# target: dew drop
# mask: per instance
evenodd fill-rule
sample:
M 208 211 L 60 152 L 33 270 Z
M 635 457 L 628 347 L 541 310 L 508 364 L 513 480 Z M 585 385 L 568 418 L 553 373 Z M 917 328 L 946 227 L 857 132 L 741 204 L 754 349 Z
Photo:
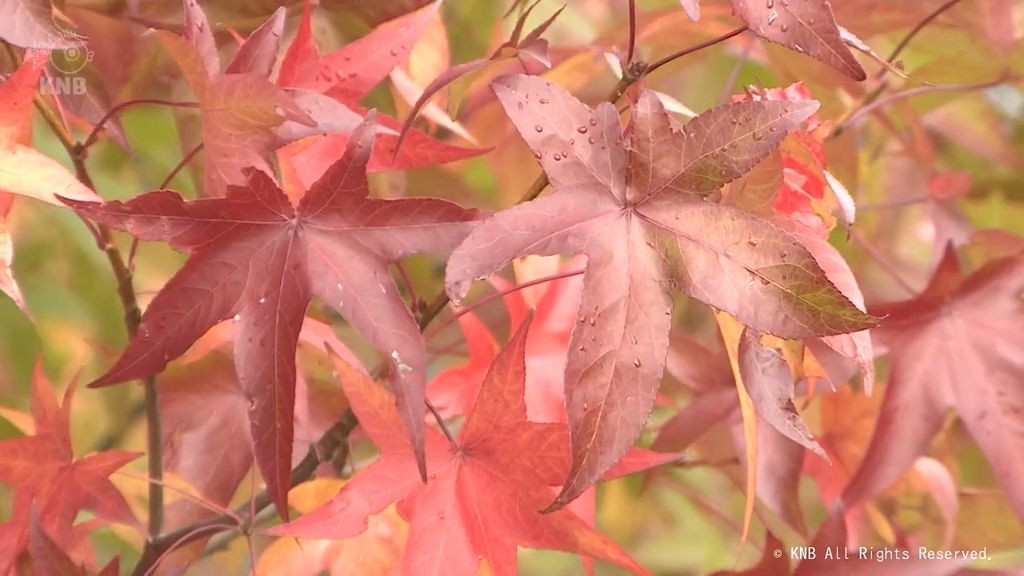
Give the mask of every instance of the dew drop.
M 439 511 L 441 512 L 438 512 L 437 516 L 439 520 L 445 520 L 446 518 L 446 513 L 443 511 Z
M 589 121 L 589 125 L 593 127 L 596 126 L 597 126 L 598 122 L 596 118 L 591 118 Z
M 591 136 L 592 137 L 588 137 L 588 143 L 592 145 L 596 142 L 595 138 Z
M 232 321 L 237 322 L 241 320 L 241 318 L 240 314 L 235 314 Z
M 588 322 L 590 326 L 595 326 L 596 320 L 596 318 L 594 317 L 590 317 L 592 318 L 589 318 Z
M 767 0 L 766 3 L 766 8 L 770 9 L 774 8 L 774 0 Z
M 635 356 L 632 362 L 633 364 L 636 368 L 640 368 L 641 366 L 641 362 L 639 358 Z
M 588 128 L 586 125 L 582 125 L 577 127 L 577 132 L 581 134 L 585 134 L 588 130 Z
M 265 297 L 261 297 L 258 301 L 259 304 L 263 304 L 266 302 L 266 298 Z
M 387 294 L 387 288 L 383 283 L 379 283 L 378 285 L 380 289 L 382 294 Z
M 638 339 L 636 336 L 633 336 L 632 335 L 631 340 L 634 345 L 638 345 Z
M 787 33 L 789 30 L 789 25 L 784 23 L 785 24 L 782 24 L 780 28 L 783 33 Z
M 556 162 L 561 160 L 562 158 L 562 154 L 558 152 L 555 152 L 553 155 L 553 160 L 556 161 Z
M 788 253 L 786 250 L 782 250 L 779 254 L 781 259 L 785 259 L 788 257 Z
M 763 277 L 759 277 L 759 280 L 762 285 L 766 286 L 769 284 L 769 280 L 768 279 Z
M 352 58 L 352 56 L 348 54 L 347 54 L 343 57 L 346 62 L 350 62 Z
M 543 127 L 540 125 L 535 125 L 535 127 L 534 128 L 537 133 L 542 133 L 543 131 Z
M 584 345 L 580 345 L 578 348 L 578 351 L 583 352 L 587 349 L 585 347 Z
M 770 26 L 774 24 L 778 17 L 778 15 L 777 11 L 773 10 L 769 13 L 769 15 L 767 20 L 767 24 Z M 768 1 L 771 2 L 771 0 Z
M 592 342 L 596 342 L 596 335 L 591 334 L 593 335 L 590 336 L 590 341 Z
M 584 411 L 588 410 L 589 407 L 587 402 L 584 402 L 582 406 Z
M 752 134 L 752 136 L 753 140 L 758 141 L 762 140 L 764 136 L 764 134 L 760 131 L 755 130 Z
M 550 100 L 545 98 L 540 98 L 539 101 L 540 104 L 545 105 L 550 103 Z
M 769 132 L 772 133 L 776 133 L 777 131 L 777 127 L 773 126 L 769 127 Z
M 753 247 L 757 246 L 758 242 L 755 238 L 749 238 L 747 241 L 748 244 L 752 247 Z
M 399 50 L 394 48 L 390 50 L 391 57 L 392 56 L 396 56 L 399 54 Z
M 539 151 L 537 151 L 532 154 L 534 155 L 535 159 L 540 160 L 543 158 L 543 153 Z

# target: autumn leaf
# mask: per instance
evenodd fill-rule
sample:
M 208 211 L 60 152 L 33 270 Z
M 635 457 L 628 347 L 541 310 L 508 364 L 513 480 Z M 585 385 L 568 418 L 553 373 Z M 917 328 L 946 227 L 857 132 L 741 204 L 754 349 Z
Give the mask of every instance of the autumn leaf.
M 867 498 L 891 484 L 923 454 L 942 425 L 948 411 L 955 411 L 988 459 L 1018 518 L 1024 519 L 1024 491 L 1019 480 L 1024 474 L 1024 462 L 1019 456 L 1019 447 L 1024 440 L 1024 365 L 1019 346 L 1024 340 L 1024 259 L 1020 254 L 996 260 L 965 278 L 952 248 L 948 247 L 926 290 L 912 300 L 879 307 L 876 312 L 889 316 L 876 335 L 890 349 L 891 373 L 875 431 L 862 463 L 842 494 L 848 507 Z
M 313 36 L 309 1 L 306 2 L 299 28 L 282 61 L 277 81 L 279 86 L 300 89 L 327 96 L 353 110 L 359 110 L 358 103 L 399 64 L 405 61 L 415 43 L 439 9 L 441 1 L 437 0 L 381 25 L 365 36 L 323 56 L 319 53 Z M 418 130 L 411 130 L 400 152 L 395 154 L 401 123 L 392 118 L 381 116 L 377 122 L 388 130 L 379 134 L 368 167 L 370 171 L 407 169 L 441 164 L 477 155 L 487 150 L 464 148 L 441 142 Z M 347 129 L 286 146 L 279 153 L 293 163 L 299 182 L 312 183 L 338 158 L 348 139 Z
M 846 46 L 835 19 L 829 0 L 731 0 L 734 11 L 756 35 L 819 60 L 855 80 L 864 81 L 867 75 Z
M 16 46 L 43 49 L 59 49 L 73 46 L 78 37 L 75 33 L 59 26 L 54 23 L 50 0 L 0 0 L 0 12 L 6 16 L 0 21 L 0 38 Z
M 248 187 L 229 187 L 226 198 L 188 202 L 170 190 L 153 192 L 128 201 L 102 204 L 68 201 L 86 217 L 129 232 L 140 239 L 163 241 L 192 255 L 189 261 L 164 287 L 146 310 L 139 330 L 114 367 L 91 385 L 101 386 L 157 374 L 215 324 L 232 317 L 235 321 L 234 359 L 241 386 L 250 403 L 249 414 L 257 460 L 278 509 L 285 516 L 292 447 L 296 344 L 308 302 L 314 295 L 341 314 L 392 360 L 393 384 L 402 416 L 422 465 L 425 349 L 416 324 L 388 273 L 388 262 L 417 252 L 444 252 L 464 237 L 476 212 L 442 200 L 428 198 L 385 200 L 369 199 L 364 169 L 373 145 L 375 125 L 372 112 L 351 137 L 345 153 L 293 208 L 281 190 L 263 172 L 248 170 Z
M 4 546 L 0 547 L 0 573 L 7 573 L 26 546 L 45 547 L 52 542 L 66 550 L 76 549 L 75 520 L 79 511 L 88 510 L 108 521 L 136 526 L 136 520 L 123 496 L 109 479 L 110 475 L 140 455 L 134 452 L 106 451 L 75 459 L 72 450 L 69 423 L 74 384 L 68 387 L 60 404 L 38 364 L 33 380 L 31 407 L 35 433 L 26 437 L 0 441 L 0 481 L 10 485 L 14 491 L 12 520 L 0 525 L 0 533 L 5 534 Z M 38 529 L 33 534 L 32 524 Z
M 495 575 L 516 575 L 516 546 L 557 549 L 608 561 L 640 574 L 648 573 L 621 549 L 566 509 L 543 515 L 537 510 L 548 502 L 569 469 L 565 425 L 536 423 L 527 420 L 524 396 L 526 337 L 530 322 L 526 321 L 491 365 L 473 409 L 451 445 L 439 431 L 428 428 L 426 446 L 431 473 L 425 485 L 416 478 L 413 452 L 404 435 L 397 434 L 399 419 L 391 395 L 359 371 L 336 359 L 335 364 L 346 394 L 364 430 L 383 452 L 380 458 L 347 483 L 331 502 L 288 524 L 272 529 L 273 534 L 310 538 L 349 538 L 365 532 L 369 518 L 397 500 L 399 512 L 410 521 L 409 539 L 402 561 L 403 574 L 475 574 L 482 559 Z M 631 464 L 619 469 L 618 473 L 632 473 L 675 457 L 638 453 Z
M 565 505 L 614 464 L 637 439 L 652 405 L 662 375 L 672 309 L 670 285 L 733 315 L 752 328 L 792 339 L 850 332 L 871 326 L 875 321 L 858 310 L 829 281 L 812 256 L 797 240 L 768 222 L 740 210 L 708 201 L 706 195 L 743 174 L 769 153 L 788 132 L 816 109 L 815 103 L 749 102 L 713 109 L 679 128 L 654 94 L 644 93 L 632 112 L 633 120 L 624 137 L 615 108 L 605 102 L 594 111 L 554 84 L 535 77 L 513 76 L 498 79 L 493 86 L 510 119 L 540 162 L 556 192 L 499 213 L 475 229 L 449 259 L 445 289 L 456 301 L 465 296 L 473 279 L 484 277 L 524 254 L 585 254 L 588 258 L 578 322 L 572 336 L 565 379 L 573 458 L 572 472 L 552 509 Z

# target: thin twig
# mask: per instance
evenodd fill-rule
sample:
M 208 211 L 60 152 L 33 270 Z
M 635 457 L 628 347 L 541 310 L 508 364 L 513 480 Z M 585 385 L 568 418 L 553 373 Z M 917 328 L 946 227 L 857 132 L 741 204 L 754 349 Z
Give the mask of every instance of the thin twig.
M 195 108 L 199 106 L 198 102 L 173 101 L 161 99 L 137 99 L 122 102 L 112 107 L 101 117 L 87 137 L 75 150 L 76 155 L 83 156 L 87 150 L 98 138 L 99 134 L 106 122 L 120 111 L 133 106 L 140 105 L 161 105 L 171 107 L 180 107 Z
M 730 31 L 730 32 L 688 48 L 683 49 L 668 55 L 656 61 L 648 66 L 646 72 L 648 75 L 659 68 L 677 59 L 722 42 L 743 33 L 748 30 L 748 26 L 744 25 Z
M 999 78 L 981 83 L 946 85 L 921 86 L 894 93 L 864 106 L 849 116 L 840 124 L 836 126 L 836 132 L 846 128 L 856 123 L 864 117 L 878 109 L 899 100 L 930 93 L 959 92 L 978 90 L 994 87 L 1007 81 L 1009 75 L 1003 74 Z
M 204 145 L 203 143 L 199 143 L 183 158 L 165 178 L 160 184 L 159 189 L 167 189 L 171 182 L 184 167 L 197 155 L 199 151 L 203 149 Z
M 852 240 L 864 249 L 881 268 L 886 271 L 889 276 L 907 292 L 912 296 L 918 293 L 909 282 L 903 278 L 897 267 L 886 258 L 877 247 L 861 235 L 854 227 L 850 227 L 848 231 Z
M 637 31 L 636 20 L 637 15 L 636 12 L 635 0 L 628 0 L 628 42 L 627 55 L 624 68 L 633 62 L 635 52 L 636 36 L 636 29 Z
M 516 292 L 536 285 L 576 276 L 583 274 L 586 269 L 579 269 L 577 270 L 563 272 L 543 277 L 526 282 L 518 284 L 507 289 L 489 295 L 475 302 L 471 305 L 460 309 L 448 319 L 438 324 L 433 328 L 424 334 L 424 339 L 429 340 L 464 315 L 490 302 Z
M 148 474 L 155 481 L 149 484 L 149 518 L 147 546 L 161 532 L 163 519 L 162 454 L 162 440 L 160 427 L 158 395 L 155 376 L 144 379 L 144 407 L 147 418 L 147 454 Z M 129 337 L 134 337 L 141 322 L 141 314 L 133 287 L 131 273 L 113 239 L 110 229 L 103 224 L 88 225 L 94 233 L 98 246 L 106 255 L 116 280 L 118 293 L 124 312 L 124 321 Z M 74 166 L 77 179 L 88 188 L 96 191 L 79 148 L 53 111 L 37 96 L 34 103 L 53 132 L 65 148 Z
M 961 1 L 962 0 L 949 0 L 937 8 L 920 22 L 904 36 L 887 59 L 888 63 L 893 63 L 898 56 L 921 30 L 943 13 Z M 879 74 L 885 75 L 884 69 Z
M 446 437 L 452 449 L 458 450 L 459 446 L 457 441 L 452 433 L 445 423 L 443 418 L 437 409 L 429 400 L 425 399 L 424 402 L 429 411 Z

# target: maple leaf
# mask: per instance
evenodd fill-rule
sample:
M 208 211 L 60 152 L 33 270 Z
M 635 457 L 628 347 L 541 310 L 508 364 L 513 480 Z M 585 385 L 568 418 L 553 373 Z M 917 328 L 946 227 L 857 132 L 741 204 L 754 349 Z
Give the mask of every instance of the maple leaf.
M 268 155 L 279 143 L 275 130 L 290 123 L 316 128 L 318 121 L 293 96 L 267 79 L 266 52 L 276 53 L 280 34 L 273 33 L 283 26 L 283 16 L 280 12 L 253 33 L 223 74 L 213 34 L 206 16 L 195 0 L 182 0 L 184 9 L 184 36 L 164 31 L 155 32 L 164 46 L 178 64 L 199 101 L 202 118 L 202 137 L 206 160 L 203 188 L 205 195 L 223 196 L 228 185 L 244 185 L 246 181 L 245 170 L 253 167 L 272 175 Z M 358 122 L 354 119 L 346 127 L 351 128 Z
M 864 81 L 867 75 L 846 46 L 828 0 L 731 0 L 734 11 L 749 27 L 754 33 L 763 38 L 812 57 L 840 71 L 854 80 Z
M 31 525 L 35 524 L 46 536 L 66 550 L 75 549 L 74 521 L 79 510 L 89 510 L 106 520 L 135 526 L 136 521 L 124 498 L 109 479 L 110 475 L 141 454 L 132 452 L 109 451 L 93 454 L 76 460 L 73 455 L 69 428 L 70 408 L 75 386 L 69 385 L 60 404 L 37 364 L 32 385 L 31 409 L 35 429 L 32 435 L 22 438 L 0 441 L 0 481 L 11 485 L 14 490 L 12 521 L 0 526 L 5 542 L 0 555 L 0 573 L 6 574 L 30 540 Z
M 872 325 L 875 321 L 858 310 L 831 284 L 810 253 L 795 238 L 768 222 L 736 208 L 708 201 L 706 195 L 744 173 L 772 150 L 786 133 L 817 109 L 816 103 L 746 102 L 710 110 L 679 128 L 655 95 L 645 91 L 634 109 L 626 145 L 614 106 L 604 102 L 594 111 L 554 84 L 533 76 L 500 77 L 493 86 L 510 119 L 540 162 L 556 192 L 499 213 L 476 228 L 448 260 L 446 290 L 457 301 L 465 295 L 472 279 L 486 276 L 518 256 L 584 253 L 588 258 L 578 322 L 573 332 L 565 376 L 567 410 L 572 431 L 573 470 L 553 508 L 566 504 L 614 464 L 636 440 L 651 409 L 664 366 L 672 308 L 669 288 L 673 285 L 701 301 L 731 313 L 752 328 L 792 339 L 856 331 Z
M 992 262 L 965 278 L 952 247 L 948 247 L 927 288 L 913 300 L 879 307 L 877 311 L 890 315 L 876 336 L 890 348 L 891 373 L 875 431 L 861 465 L 843 492 L 843 500 L 849 507 L 891 484 L 925 452 L 933 436 L 938 432 L 949 410 L 956 412 L 989 460 L 996 478 L 1003 486 L 1009 502 L 1019 518 L 1024 519 L 1024 490 L 1019 480 L 1024 474 L 1024 463 L 1018 454 L 1024 440 L 1024 359 L 1018 345 L 1024 341 L 1024 258 L 1020 253 Z
M 622 550 L 567 509 L 541 515 L 537 510 L 551 499 L 552 489 L 564 479 L 569 466 L 566 425 L 528 422 L 524 398 L 527 319 L 492 364 L 473 408 L 457 437 L 450 444 L 438 430 L 428 428 L 426 446 L 432 472 L 424 485 L 415 476 L 413 453 L 404 435 L 397 434 L 399 419 L 390 394 L 363 374 L 335 358 L 342 385 L 361 426 L 383 452 L 380 458 L 347 483 L 332 501 L 289 524 L 273 528 L 272 534 L 303 537 L 343 539 L 365 532 L 368 518 L 399 500 L 399 511 L 410 521 L 410 533 L 402 565 L 404 574 L 476 574 L 480 560 L 486 560 L 491 572 L 500 575 L 516 574 L 516 545 L 569 551 L 614 563 L 641 574 L 647 572 Z M 627 457 L 613 473 L 626 474 L 673 459 L 677 456 L 636 452 L 636 457 Z
M 82 184 L 66 169 L 56 161 L 31 148 L 31 107 L 41 74 L 45 66 L 46 53 L 41 52 L 29 52 L 19 68 L 0 85 L 0 195 L 12 194 L 29 197 L 59 206 L 63 205 L 56 195 L 82 200 L 99 200 L 94 192 Z
M 0 38 L 15 45 L 29 48 L 50 49 L 70 48 L 78 38 L 75 34 L 55 24 L 53 20 L 51 3 L 47 0 L 0 0 L 0 13 L 4 14 L 4 18 L 0 21 Z
M 358 110 L 358 103 L 399 64 L 405 61 L 416 42 L 440 7 L 438 0 L 377 27 L 367 35 L 323 56 L 318 51 L 312 32 L 310 2 L 306 2 L 299 29 L 282 61 L 277 82 L 282 87 L 297 88 L 325 94 L 354 110 Z M 405 143 L 396 157 L 397 133 L 403 127 L 396 119 L 381 116 L 377 121 L 391 133 L 380 133 L 367 169 L 371 171 L 406 169 L 436 165 L 474 156 L 487 151 L 454 146 L 437 140 L 414 128 L 407 134 Z M 308 183 L 317 180 L 326 167 L 334 162 L 346 145 L 349 136 L 341 131 L 286 146 L 278 153 L 293 162 L 300 182 Z
M 91 385 L 99 386 L 155 375 L 216 323 L 235 318 L 234 360 L 242 387 L 250 402 L 249 412 L 258 463 L 279 511 L 285 516 L 292 446 L 296 343 L 308 302 L 314 295 L 339 312 L 371 342 L 389 355 L 400 412 L 422 462 L 425 349 L 416 324 L 388 273 L 388 262 L 414 253 L 446 251 L 465 236 L 476 213 L 443 200 L 427 198 L 384 200 L 369 199 L 365 170 L 374 139 L 374 113 L 352 133 L 345 154 L 293 207 L 280 189 L 264 173 L 250 169 L 248 187 L 229 187 L 226 198 L 185 202 L 176 192 L 156 191 L 126 202 L 92 203 L 68 201 L 85 216 L 147 240 L 160 240 L 191 254 L 189 261 L 160 291 L 145 312 L 139 330 L 113 368 Z

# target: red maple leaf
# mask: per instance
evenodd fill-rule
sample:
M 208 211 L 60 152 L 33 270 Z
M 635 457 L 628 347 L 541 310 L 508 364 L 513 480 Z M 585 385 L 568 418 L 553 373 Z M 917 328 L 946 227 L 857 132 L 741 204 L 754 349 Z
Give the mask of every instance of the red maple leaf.
M 434 1 L 412 12 L 384 23 L 362 38 L 323 56 L 319 53 L 312 35 L 310 6 L 307 0 L 299 29 L 282 62 L 277 82 L 282 87 L 302 89 L 325 94 L 354 110 L 358 110 L 358 103 L 398 65 L 405 61 L 416 42 L 440 7 L 440 1 Z M 378 122 L 391 132 L 379 135 L 367 169 L 371 171 L 405 169 L 436 165 L 477 155 L 487 150 L 463 148 L 441 142 L 418 130 L 410 130 L 398 155 L 394 154 L 401 122 L 382 115 Z M 336 132 L 286 146 L 278 153 L 294 163 L 297 179 L 305 185 L 317 180 L 323 172 L 344 150 L 348 137 L 346 133 Z
M 1017 516 L 1024 520 L 1024 463 L 1018 451 L 1024 440 L 1024 358 L 1020 353 L 1020 343 L 1024 341 L 1024 255 L 1018 254 L 991 262 L 970 276 L 964 277 L 952 247 L 948 247 L 927 288 L 913 300 L 879 307 L 877 311 L 890 316 L 876 335 L 890 349 L 891 373 L 875 431 L 861 465 L 843 492 L 843 500 L 850 507 L 890 485 L 924 453 L 950 410 L 955 411 L 987 457 Z
M 32 387 L 31 408 L 35 429 L 31 436 L 0 442 L 0 481 L 11 485 L 14 490 L 12 521 L 0 525 L 0 532 L 4 535 L 0 551 L 0 573 L 6 574 L 29 543 L 30 527 L 34 522 L 49 538 L 68 551 L 79 551 L 84 540 L 76 531 L 75 519 L 79 511 L 87 509 L 106 521 L 135 525 L 136 520 L 122 495 L 109 479 L 110 475 L 140 455 L 134 452 L 109 451 L 92 454 L 76 460 L 73 455 L 69 428 L 70 408 L 75 386 L 68 386 L 61 404 L 37 365 Z
M 427 452 L 431 472 L 425 485 L 415 475 L 415 457 L 406 437 L 398 432 L 399 417 L 390 394 L 359 371 L 336 359 L 335 363 L 345 392 L 362 427 L 382 451 L 381 457 L 346 484 L 332 501 L 291 523 L 272 529 L 273 534 L 315 538 L 349 538 L 365 531 L 368 518 L 398 500 L 399 511 L 411 524 L 408 543 L 403 558 L 403 574 L 472 574 L 483 559 L 495 575 L 515 575 L 517 545 L 562 550 L 612 562 L 638 573 L 647 573 L 627 553 L 567 509 L 543 515 L 537 511 L 552 499 L 553 491 L 569 471 L 566 425 L 528 421 L 524 399 L 527 319 L 492 364 L 474 406 L 457 437 L 450 442 L 436 429 L 427 429 Z M 634 451 L 621 461 L 609 477 L 631 473 L 675 459 L 677 455 Z
M 227 197 L 186 202 L 177 193 L 159 190 L 128 201 L 102 204 L 68 201 L 85 216 L 147 240 L 160 240 L 191 254 L 189 261 L 160 291 L 145 312 L 138 332 L 113 368 L 91 385 L 99 386 L 155 375 L 216 323 L 235 318 L 234 361 L 241 385 L 250 402 L 249 413 L 258 462 L 278 510 L 285 515 L 292 446 L 296 345 L 308 302 L 314 295 L 339 312 L 393 361 L 392 375 L 401 414 L 422 462 L 425 349 L 418 328 L 388 272 L 388 262 L 414 253 L 446 251 L 465 236 L 476 213 L 443 200 L 426 198 L 387 200 L 369 199 L 365 169 L 374 141 L 373 113 L 353 133 L 343 156 L 294 206 L 267 175 L 250 169 L 248 187 L 229 187 Z
M 638 437 L 655 398 L 664 366 L 672 308 L 670 288 L 674 286 L 700 300 L 728 312 L 755 329 L 791 339 L 850 332 L 871 326 L 875 321 L 861 312 L 830 282 L 809 251 L 790 234 L 742 210 L 708 201 L 707 194 L 743 174 L 768 154 L 789 131 L 817 109 L 814 103 L 748 102 L 712 109 L 679 128 L 655 95 L 645 91 L 632 112 L 632 123 L 624 136 L 614 107 L 606 102 L 593 111 L 556 85 L 537 77 L 500 77 L 493 86 L 510 119 L 540 162 L 556 192 L 498 213 L 476 228 L 448 260 L 446 288 L 454 300 L 464 297 L 473 278 L 485 277 L 522 254 L 586 254 L 588 260 L 577 324 L 573 331 L 565 377 L 567 411 L 572 431 L 573 468 L 554 507 L 563 505 L 583 491 L 620 458 Z

